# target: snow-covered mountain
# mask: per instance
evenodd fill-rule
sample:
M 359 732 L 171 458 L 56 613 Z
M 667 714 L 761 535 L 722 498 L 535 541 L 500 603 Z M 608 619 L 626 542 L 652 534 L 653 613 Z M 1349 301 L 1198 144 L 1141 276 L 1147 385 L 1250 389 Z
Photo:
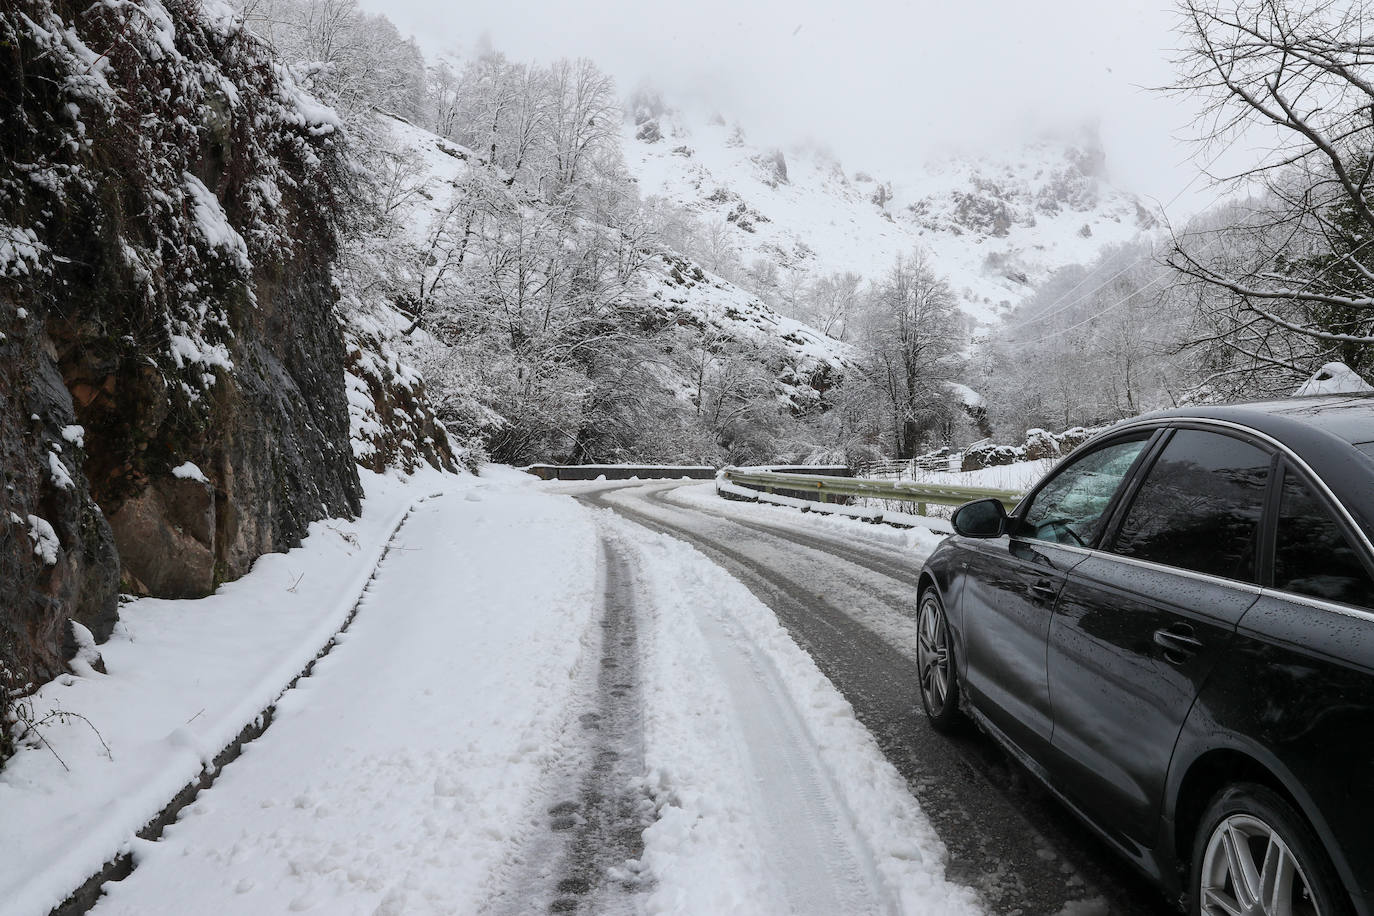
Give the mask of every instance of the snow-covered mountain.
M 636 324 L 639 331 L 658 335 L 665 352 L 680 354 L 689 349 L 737 357 L 762 367 L 775 383 L 779 402 L 798 412 L 810 407 L 859 363 L 855 348 L 797 320 L 780 314 L 756 295 L 712 273 L 686 255 L 662 247 L 649 259 Z M 430 248 L 438 226 L 452 217 L 452 199 L 477 154 L 415 125 L 396 119 L 386 119 L 387 129 L 400 155 L 417 169 L 417 192 L 405 198 L 402 220 L 419 246 Z M 660 372 L 658 381 L 676 398 L 688 402 L 698 387 L 681 366 Z
M 819 147 L 801 147 L 785 150 L 758 144 L 742 129 L 716 116 L 698 118 L 643 97 L 631 105 L 623 139 L 627 163 L 645 197 L 660 197 L 687 210 L 714 230 L 719 245 L 721 228 L 745 268 L 764 258 L 785 275 L 800 271 L 812 276 L 851 270 L 871 279 L 883 275 L 897 254 L 923 247 L 957 292 L 965 312 L 984 322 L 1005 313 L 1057 268 L 1090 261 L 1106 246 L 1131 240 L 1155 223 L 1151 213 L 1134 195 L 1111 186 L 1105 176 L 1105 158 L 1095 132 L 1089 127 L 1071 141 L 1045 139 L 1025 145 L 1017 155 L 947 159 L 913 165 L 907 174 L 882 175 L 850 170 Z

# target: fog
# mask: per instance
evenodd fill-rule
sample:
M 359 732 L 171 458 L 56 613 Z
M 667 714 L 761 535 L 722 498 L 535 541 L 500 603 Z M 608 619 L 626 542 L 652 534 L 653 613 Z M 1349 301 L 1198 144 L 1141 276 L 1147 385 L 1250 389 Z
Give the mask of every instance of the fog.
M 594 3 L 409 0 L 362 0 L 367 9 L 388 14 L 404 32 L 414 33 L 427 53 L 468 54 L 487 43 L 517 59 L 546 61 L 560 57 L 587 56 L 614 75 L 624 92 L 648 82 L 672 105 L 712 109 L 743 125 L 752 139 L 781 145 L 808 140 L 828 146 L 850 168 L 897 175 L 911 172 L 925 158 L 953 149 L 1003 149 L 1048 132 L 1065 132 L 1094 122 L 1101 131 L 1113 183 L 1167 205 L 1171 217 L 1179 218 L 1208 204 L 1217 193 L 1196 175 L 1202 160 L 1190 139 L 1196 109 L 1191 102 L 1148 89 L 1172 80 L 1176 14 L 1157 0 L 1059 0 L 1033 4 L 1003 0 L 880 2 L 876 0 L 767 2 L 606 0 Z M 1245 150 L 1235 149 L 1216 164 L 1221 170 L 1242 162 Z

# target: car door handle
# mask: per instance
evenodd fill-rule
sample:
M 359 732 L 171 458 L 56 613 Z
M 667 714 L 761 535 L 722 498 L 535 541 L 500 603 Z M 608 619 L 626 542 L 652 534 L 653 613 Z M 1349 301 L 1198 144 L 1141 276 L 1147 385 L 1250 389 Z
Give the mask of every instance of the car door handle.
M 1030 590 L 1036 597 L 1048 600 L 1054 598 L 1057 592 L 1056 586 L 1048 580 L 1040 580 L 1029 587 Z
M 1153 641 L 1166 651 L 1166 656 L 1174 655 L 1186 658 L 1195 654 L 1203 648 L 1203 643 L 1194 637 L 1192 628 L 1184 625 L 1168 628 L 1163 628 L 1155 631 L 1153 635 Z

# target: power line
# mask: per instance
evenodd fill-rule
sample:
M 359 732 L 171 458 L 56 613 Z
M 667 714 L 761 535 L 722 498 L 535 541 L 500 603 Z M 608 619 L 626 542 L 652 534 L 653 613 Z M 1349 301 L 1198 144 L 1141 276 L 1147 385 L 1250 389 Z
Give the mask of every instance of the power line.
M 1168 275 L 1161 273 L 1148 283 L 1117 301 L 1071 326 L 1052 332 L 1034 340 L 1016 345 L 1017 346 L 1031 346 L 1073 331 L 1114 310 L 1162 280 Z M 1294 291 L 1294 294 L 1302 292 L 1319 278 L 1345 260 L 1352 257 L 1364 247 L 1374 242 L 1373 235 L 1348 252 L 1324 267 Z M 1197 251 L 1198 255 L 1205 252 L 1218 242 L 1222 237 L 1218 235 Z M 1275 252 L 1268 260 L 1273 261 L 1282 252 Z
M 1013 332 L 1047 320 L 1072 308 L 1104 289 L 1117 279 L 1145 262 L 1146 258 L 1141 256 L 1089 291 L 1058 308 L 1055 308 L 1093 276 L 1091 270 L 1076 284 L 1048 306 L 1049 311 L 1024 321 L 1017 325 L 1003 328 L 1003 333 Z M 1239 132 L 1214 156 L 1167 202 L 1160 207 L 1161 214 L 1167 216 L 1167 208 L 1177 201 L 1185 193 L 1241 138 Z

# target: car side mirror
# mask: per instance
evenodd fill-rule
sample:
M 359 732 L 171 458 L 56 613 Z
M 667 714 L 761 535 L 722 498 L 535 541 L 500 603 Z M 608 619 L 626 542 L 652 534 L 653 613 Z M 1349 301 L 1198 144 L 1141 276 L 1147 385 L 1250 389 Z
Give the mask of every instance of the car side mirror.
M 958 507 L 952 515 L 952 524 L 955 532 L 962 536 L 974 538 L 996 538 L 1007 532 L 1007 516 L 1005 508 L 999 499 L 986 498 L 966 503 Z

